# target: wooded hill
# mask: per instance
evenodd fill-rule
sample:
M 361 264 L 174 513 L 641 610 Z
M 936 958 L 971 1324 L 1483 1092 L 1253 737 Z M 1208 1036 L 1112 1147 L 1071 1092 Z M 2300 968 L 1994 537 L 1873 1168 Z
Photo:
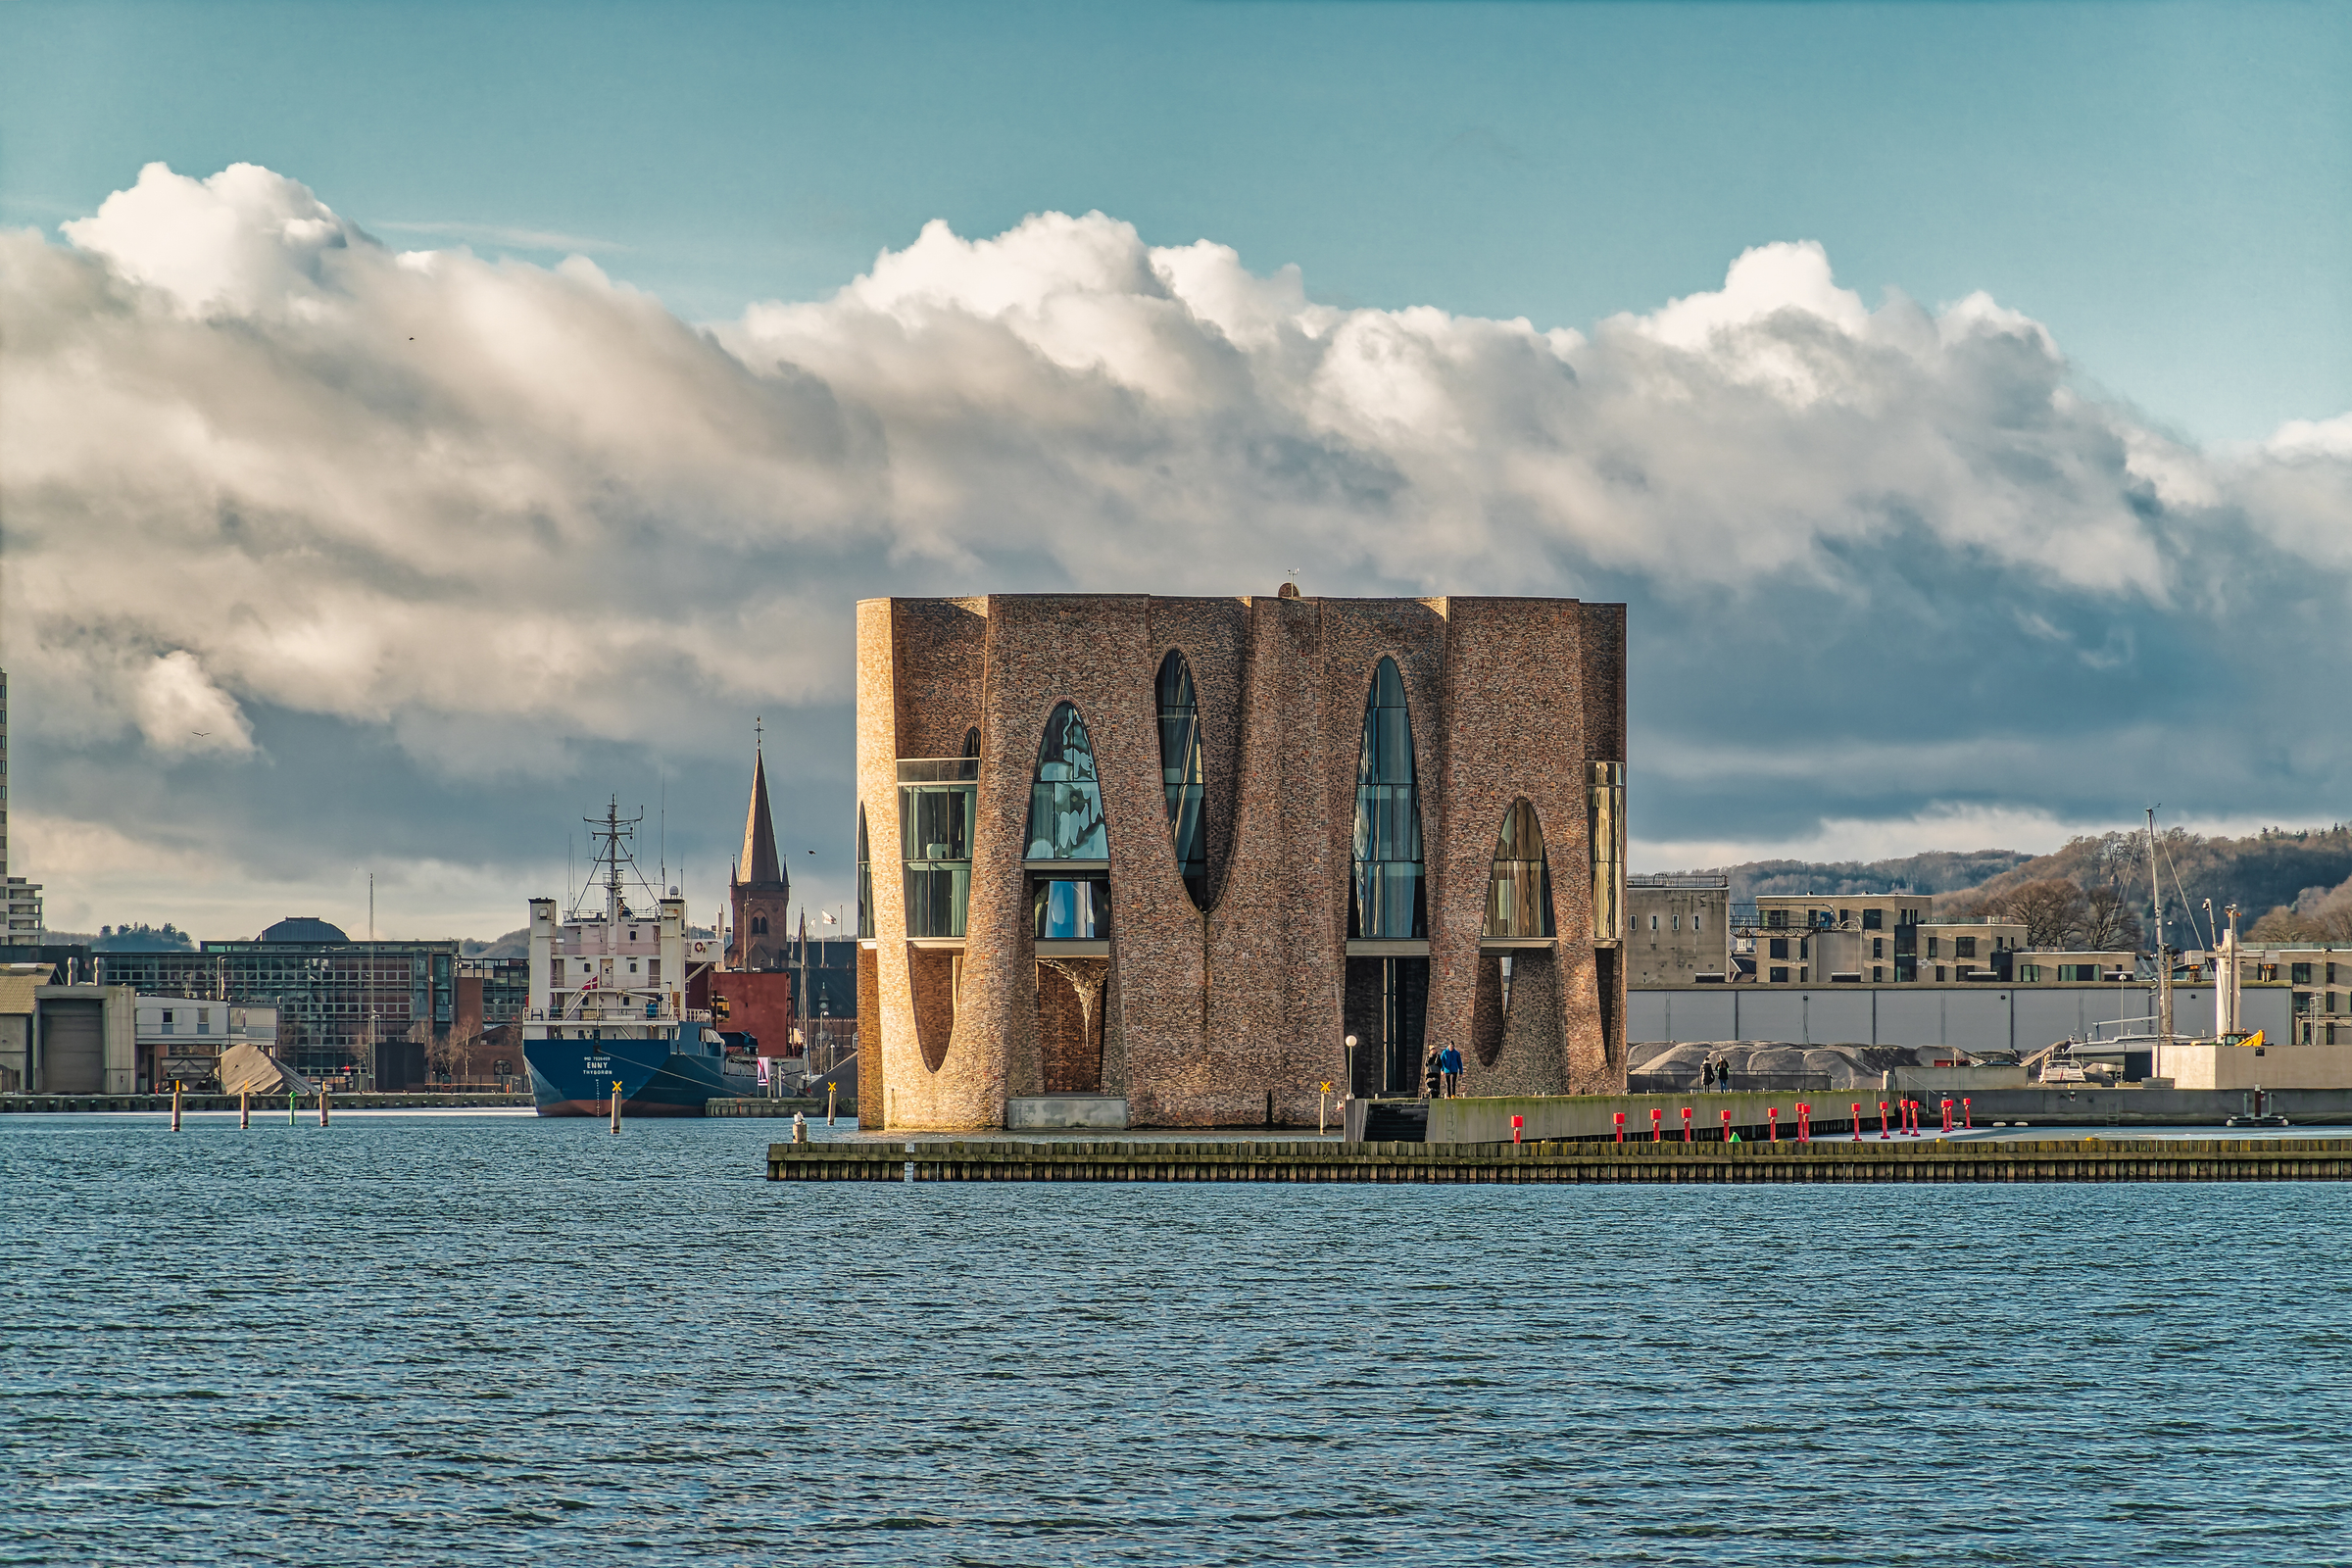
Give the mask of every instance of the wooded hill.
M 1875 861 L 1811 862 L 1793 859 L 1773 859 L 1675 874 L 1727 875 L 1734 903 L 1752 902 L 1757 896 L 1867 894 L 1903 891 L 1935 894 L 1975 887 L 2033 858 L 2022 852 L 1989 850 L 1978 852 L 1937 852 Z
M 2177 829 L 2159 835 L 2159 872 L 2165 900 L 2168 943 L 2176 947 L 2203 947 L 2214 937 L 2202 905 L 2211 900 L 2216 924 L 2230 903 L 2240 906 L 2240 932 L 2264 940 L 2352 940 L 2352 828 L 2339 824 L 2326 829 L 2268 829 L 2245 838 L 2207 837 Z M 2115 902 L 2138 926 L 2148 921 L 2151 906 L 2145 833 L 2127 830 L 2078 838 L 2052 854 L 2025 860 L 1976 886 L 1937 897 L 1937 913 L 1985 913 L 2008 908 L 2041 884 L 2068 882 L 2097 903 Z M 2196 935 L 2187 932 L 2183 906 L 2196 920 Z
M 1946 915 L 2007 914 L 2026 921 L 2033 946 L 2116 950 L 2141 946 L 2151 910 L 2147 847 L 2144 832 L 2125 830 L 2077 838 L 2052 854 L 2036 857 L 2014 851 L 1943 852 L 1867 862 L 1755 861 L 1696 873 L 1727 875 L 1735 904 L 1763 895 L 1852 895 L 1905 891 L 1934 894 L 1936 913 Z M 2158 836 L 2168 945 L 2204 948 L 2213 937 L 2202 905 L 2210 899 L 2217 924 L 2230 903 L 2240 906 L 2240 934 L 2271 941 L 2319 940 L 2352 943 L 2352 825 L 2322 829 L 2268 829 L 2245 838 L 2207 837 L 2177 829 Z

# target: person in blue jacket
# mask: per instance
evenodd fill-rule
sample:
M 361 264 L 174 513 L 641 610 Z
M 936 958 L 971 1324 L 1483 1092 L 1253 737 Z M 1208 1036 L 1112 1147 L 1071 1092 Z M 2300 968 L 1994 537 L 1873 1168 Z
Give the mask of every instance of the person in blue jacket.
M 1440 1064 L 1444 1077 L 1446 1098 L 1458 1098 L 1463 1061 L 1458 1049 L 1448 1045 L 1441 1054 Z

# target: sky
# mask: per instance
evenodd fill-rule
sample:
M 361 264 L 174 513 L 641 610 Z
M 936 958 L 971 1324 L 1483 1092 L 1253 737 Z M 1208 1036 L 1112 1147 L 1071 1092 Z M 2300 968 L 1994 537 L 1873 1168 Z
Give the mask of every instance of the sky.
M 14 686 L 10 870 L 46 884 L 53 928 L 142 920 L 241 937 L 289 912 L 365 926 L 369 874 L 385 934 L 493 936 L 553 891 L 608 794 L 646 811 L 645 847 L 708 909 L 740 835 L 754 715 L 766 725 L 780 832 L 814 908 L 851 896 L 849 605 L 869 594 L 1048 589 L 1265 593 L 1296 565 L 1308 593 L 1546 592 L 1630 604 L 1633 815 L 1637 867 L 2055 844 L 2164 803 L 2168 819 L 2210 828 L 2339 821 L 2347 746 L 2329 700 L 2352 616 L 2352 12 L 2328 5 L 1669 3 L 1040 6 L 12 4 L 0 4 L 0 645 Z

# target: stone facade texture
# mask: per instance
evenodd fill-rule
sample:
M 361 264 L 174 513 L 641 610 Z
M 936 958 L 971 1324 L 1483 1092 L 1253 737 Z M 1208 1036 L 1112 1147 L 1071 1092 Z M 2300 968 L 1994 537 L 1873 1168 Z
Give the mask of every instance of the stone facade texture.
M 1126 1097 L 1134 1126 L 1307 1125 L 1316 1121 L 1319 1083 L 1345 1080 L 1344 1037 L 1374 962 L 1350 961 L 1348 935 L 1356 773 L 1366 700 L 1380 659 L 1395 659 L 1407 691 L 1428 902 L 1425 1043 L 1461 1049 L 1468 1094 L 1570 1094 L 1623 1090 L 1624 969 L 1615 947 L 1593 939 L 1588 764 L 1625 760 L 1625 607 L 1541 599 L 1172 599 L 1142 595 L 1016 595 L 976 600 L 868 600 L 858 607 L 858 795 L 872 853 L 873 939 L 858 967 L 859 1017 L 869 1019 L 858 1109 L 865 1125 L 913 1130 L 1002 1127 L 1007 1097 L 1093 1090 Z M 1107 826 L 1111 917 L 1107 957 L 1038 952 L 1023 862 L 1030 791 L 1048 716 L 1065 700 L 1078 709 L 1094 747 Z M 907 941 L 898 815 L 897 760 L 961 756 L 976 729 L 979 762 L 971 893 L 961 946 Z M 1208 843 L 1208 907 L 1197 908 L 1175 859 L 1161 778 L 1154 677 L 1171 649 L 1187 660 L 1200 715 Z M 1511 806 L 1523 798 L 1537 810 L 1550 876 L 1556 938 L 1540 948 L 1481 945 L 1495 843 Z M 1378 1088 L 1360 1048 L 1355 1088 Z

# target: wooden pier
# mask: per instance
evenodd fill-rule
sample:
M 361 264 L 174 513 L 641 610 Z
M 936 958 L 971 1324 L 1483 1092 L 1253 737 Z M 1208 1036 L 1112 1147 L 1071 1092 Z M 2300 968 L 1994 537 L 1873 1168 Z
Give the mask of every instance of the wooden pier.
M 821 1098 L 713 1098 L 705 1103 L 704 1114 L 708 1117 L 761 1117 L 788 1118 L 798 1112 L 812 1122 L 822 1121 L 826 1112 L 826 1102 Z M 856 1121 L 856 1103 L 854 1100 L 839 1100 L 834 1108 L 840 1121 L 854 1125 Z
M 778 1143 L 767 1150 L 767 1176 L 776 1181 L 975 1182 L 1776 1183 L 1998 1183 L 2188 1181 L 2331 1181 L 2352 1179 L 2352 1138 L 2148 1139 L 2091 1137 L 2062 1141 L 1854 1140 L 1765 1143 L 1548 1143 L 1518 1145 L 1438 1145 L 1415 1143 L 1057 1141 Z

